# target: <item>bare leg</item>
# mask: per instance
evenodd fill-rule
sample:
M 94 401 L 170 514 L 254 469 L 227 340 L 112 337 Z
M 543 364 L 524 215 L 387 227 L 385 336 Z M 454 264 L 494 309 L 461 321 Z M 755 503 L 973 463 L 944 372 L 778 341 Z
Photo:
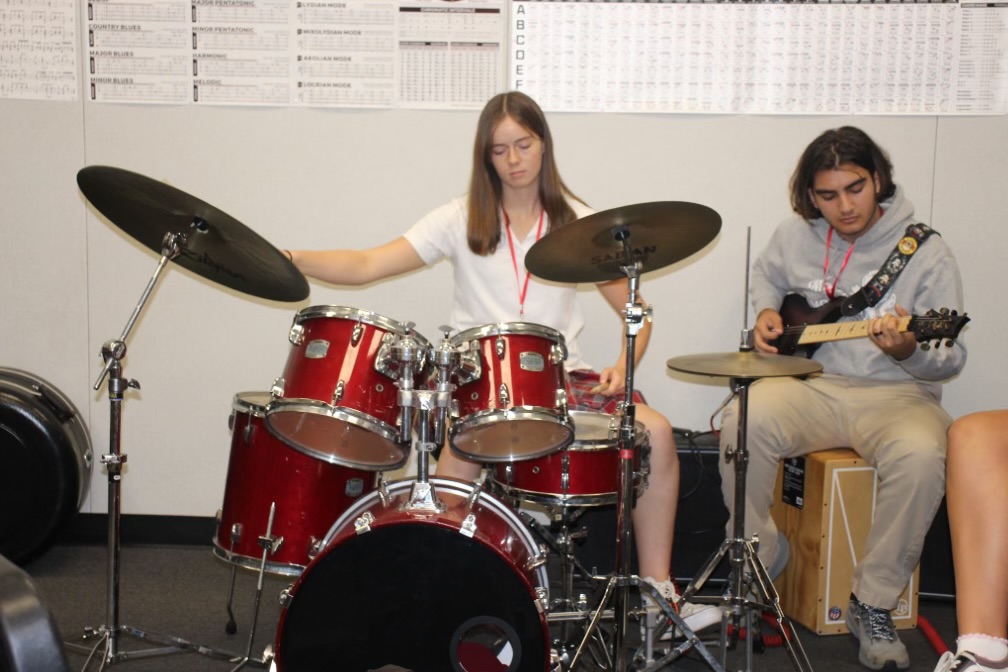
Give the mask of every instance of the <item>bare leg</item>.
M 671 425 L 662 415 L 650 407 L 638 404 L 635 408 L 636 419 L 646 427 L 650 435 L 650 468 L 649 485 L 637 502 L 632 514 L 640 577 L 650 576 L 660 581 L 670 577 L 671 563 L 671 553 L 679 491 L 679 464 Z
M 950 427 L 947 463 L 947 500 L 955 566 L 958 628 L 961 634 L 977 633 L 1005 639 L 1008 635 L 1008 514 L 1008 420 L 1008 411 L 993 411 L 972 414 L 959 419 Z
M 448 445 L 445 445 L 440 454 L 435 471 L 436 477 L 447 477 L 460 479 L 471 482 L 476 481 L 480 474 L 482 468 L 481 464 L 459 456 L 454 453 Z

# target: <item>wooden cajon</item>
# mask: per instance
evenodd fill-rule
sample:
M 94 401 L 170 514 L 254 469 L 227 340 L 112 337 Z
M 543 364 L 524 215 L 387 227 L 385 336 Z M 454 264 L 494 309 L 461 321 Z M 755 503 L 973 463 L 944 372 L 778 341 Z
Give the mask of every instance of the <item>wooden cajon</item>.
M 853 568 L 861 557 L 874 510 L 877 481 L 875 470 L 849 448 L 838 448 L 811 453 L 805 457 L 782 461 L 778 476 L 771 516 L 790 543 L 791 556 L 785 569 L 775 582 L 785 615 L 819 634 L 848 633 L 844 618 L 849 601 Z M 892 614 L 896 629 L 916 628 L 918 615 L 919 565 Z

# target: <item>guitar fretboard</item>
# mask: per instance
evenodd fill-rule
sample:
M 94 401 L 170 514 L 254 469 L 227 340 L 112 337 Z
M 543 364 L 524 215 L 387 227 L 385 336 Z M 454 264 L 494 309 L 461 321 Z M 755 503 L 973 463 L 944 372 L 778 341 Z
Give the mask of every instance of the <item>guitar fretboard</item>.
M 803 331 L 797 343 L 801 345 L 865 337 L 868 335 L 869 320 L 861 321 L 829 323 L 825 324 L 809 325 L 802 327 Z M 899 331 L 907 332 L 912 316 L 899 318 Z

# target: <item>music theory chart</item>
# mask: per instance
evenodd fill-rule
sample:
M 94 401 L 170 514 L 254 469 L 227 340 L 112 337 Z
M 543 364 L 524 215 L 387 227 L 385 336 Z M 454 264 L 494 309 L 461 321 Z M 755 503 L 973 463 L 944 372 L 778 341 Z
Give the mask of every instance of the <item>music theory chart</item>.
M 966 0 L 80 0 L 0 0 L 0 97 L 76 101 L 80 95 L 95 103 L 310 106 L 385 108 L 478 109 L 492 94 L 511 88 L 528 92 L 550 111 L 767 114 L 1008 114 L 1008 0 L 981 2 Z
M 77 35 L 75 25 L 77 10 L 76 0 L 0 0 L 0 98 L 76 101 L 78 94 Z
M 961 3 L 947 0 L 898 2 L 886 0 L 775 2 L 632 0 L 623 2 L 530 0 L 511 3 L 510 87 L 532 94 L 546 110 L 569 111 L 794 114 L 937 114 L 1008 113 L 1008 3 Z
M 89 99 L 98 102 L 365 107 L 478 108 L 506 82 L 506 0 L 89 0 L 86 19 Z

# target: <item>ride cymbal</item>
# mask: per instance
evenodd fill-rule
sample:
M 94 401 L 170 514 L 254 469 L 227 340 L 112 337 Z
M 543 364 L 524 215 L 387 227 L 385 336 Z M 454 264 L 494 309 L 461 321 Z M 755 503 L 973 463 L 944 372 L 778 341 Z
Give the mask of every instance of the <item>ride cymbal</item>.
M 214 282 L 245 293 L 272 300 L 294 302 L 306 298 L 310 292 L 306 279 L 288 258 L 274 246 L 231 216 L 193 196 L 164 183 L 134 172 L 108 166 L 88 166 L 77 173 L 78 186 L 89 202 L 112 223 L 142 244 L 161 255 L 166 234 L 172 233 L 181 235 L 180 252 L 173 260 L 181 266 Z
M 822 364 L 802 357 L 763 353 L 752 351 L 741 351 L 724 353 L 710 353 L 675 357 L 667 360 L 668 368 L 678 371 L 700 375 L 728 377 L 742 379 L 754 379 L 767 377 L 802 376 L 822 371 Z
M 543 279 L 562 282 L 597 282 L 626 277 L 623 267 L 639 261 L 642 273 L 670 265 L 694 254 L 716 237 L 721 227 L 721 216 L 710 207 L 688 202 L 667 201 L 631 205 L 594 213 L 550 232 L 532 246 L 525 258 L 525 265 L 530 272 Z

